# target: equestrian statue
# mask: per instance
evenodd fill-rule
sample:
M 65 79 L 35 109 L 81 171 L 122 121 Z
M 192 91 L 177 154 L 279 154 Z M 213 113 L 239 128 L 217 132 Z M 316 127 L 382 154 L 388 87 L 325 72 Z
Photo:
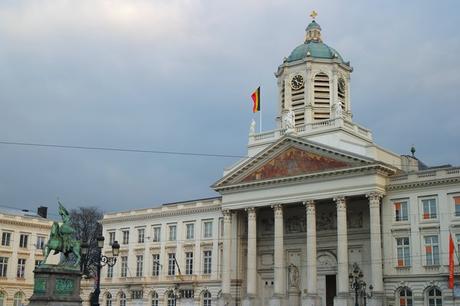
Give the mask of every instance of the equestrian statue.
M 45 247 L 44 252 L 44 257 L 43 264 L 45 264 L 48 257 L 52 250 L 54 252 L 53 254 L 63 253 L 65 260 L 61 257 L 61 262 L 68 262 L 70 254 L 73 254 L 75 259 L 73 263 L 73 267 L 79 267 L 81 258 L 80 253 L 80 242 L 75 239 L 75 229 L 71 225 L 70 218 L 70 214 L 62 204 L 58 200 L 59 206 L 59 214 L 62 219 L 62 223 L 54 222 L 51 228 L 50 237 Z

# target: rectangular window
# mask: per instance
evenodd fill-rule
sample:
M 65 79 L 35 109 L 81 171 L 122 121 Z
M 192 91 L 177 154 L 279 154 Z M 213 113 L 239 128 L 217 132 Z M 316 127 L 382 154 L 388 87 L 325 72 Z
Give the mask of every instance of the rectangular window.
M 117 233 L 113 232 L 109 232 L 109 244 L 110 246 L 114 244 L 112 243 L 114 243 L 116 238 L 115 234 Z
M 203 273 L 205 274 L 209 274 L 211 273 L 212 263 L 212 251 L 208 250 L 209 251 L 204 251 L 203 256 Z
M 109 265 L 107 265 L 107 278 L 112 278 L 113 276 L 113 266 Z
M 186 224 L 186 239 L 191 240 L 189 239 L 194 239 L 194 224 L 192 223 L 188 223 L 190 224 Z
M 203 237 L 206 238 L 212 238 L 212 221 L 206 221 L 202 224 L 204 225 Z
M 136 276 L 138 277 L 142 277 L 143 275 L 143 255 L 137 255 L 136 260 Z
M 186 252 L 186 274 L 189 275 L 193 274 L 193 252 Z
M 455 216 L 460 216 L 460 196 L 454 196 L 453 198 L 455 206 Z
M 176 225 L 169 225 L 169 241 L 175 241 L 176 239 Z
M 7 275 L 8 258 L 6 257 L 0 257 L 0 277 L 6 277 Z
M 143 291 L 141 290 L 133 290 L 132 293 L 132 299 L 135 300 L 139 300 L 143 298 Z
M 428 266 L 439 265 L 439 246 L 438 237 L 437 235 L 433 235 L 431 236 L 426 236 L 424 237 L 425 243 L 425 247 L 426 265 Z
M 11 232 L 2 232 L 2 238 L 1 245 L 4 246 L 10 246 L 11 240 Z
M 457 245 L 457 250 L 455 250 L 456 254 L 459 254 L 460 250 L 460 234 L 456 234 L 455 237 L 456 237 Z
M 168 275 L 175 275 L 175 253 L 169 253 L 168 256 Z
M 158 254 L 153 254 L 152 257 L 152 276 L 159 276 L 160 268 L 160 255 Z
M 122 231 L 123 235 L 123 244 L 129 244 L 129 230 L 124 230 Z
M 408 202 L 406 201 L 399 201 L 394 203 L 395 215 L 395 221 L 408 221 Z
M 219 236 L 222 237 L 223 237 L 224 231 L 224 225 L 223 218 L 219 218 L 219 224 L 220 232 Z
M 138 231 L 138 243 L 144 243 L 145 237 L 145 229 L 143 228 L 139 228 Z
M 424 220 L 431 219 L 435 219 L 437 218 L 436 199 L 434 198 L 430 198 L 428 199 L 422 199 L 423 218 Z
M 37 236 L 36 248 L 39 249 L 43 250 L 45 248 L 46 242 L 46 237 L 42 236 Z
M 410 267 L 411 265 L 410 250 L 409 237 L 402 237 L 400 238 L 396 238 L 397 246 L 397 267 Z
M 160 242 L 161 240 L 161 228 L 160 226 L 156 226 L 154 227 L 153 228 L 153 242 Z
M 20 238 L 19 245 L 20 248 L 27 248 L 28 240 L 28 234 L 20 234 Z
M 20 278 L 24 278 L 25 276 L 25 271 L 26 259 L 25 259 L 19 258 L 21 259 L 18 259 L 17 273 L 17 277 Z
M 128 257 L 126 256 L 121 256 L 121 277 L 125 277 L 127 276 L 128 264 Z

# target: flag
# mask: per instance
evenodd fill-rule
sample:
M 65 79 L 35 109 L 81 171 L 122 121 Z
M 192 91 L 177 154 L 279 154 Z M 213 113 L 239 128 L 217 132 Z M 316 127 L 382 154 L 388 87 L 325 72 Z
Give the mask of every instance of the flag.
M 454 285 L 454 247 L 455 249 L 454 243 L 452 237 L 452 236 L 449 232 L 449 288 L 452 289 L 453 289 Z
M 253 101 L 253 113 L 260 111 L 260 87 L 259 87 L 252 93 L 251 97 Z

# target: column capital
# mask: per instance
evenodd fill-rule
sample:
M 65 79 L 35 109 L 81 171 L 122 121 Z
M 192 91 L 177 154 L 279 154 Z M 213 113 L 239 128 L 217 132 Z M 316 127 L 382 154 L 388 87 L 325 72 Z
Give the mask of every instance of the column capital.
M 311 200 L 307 200 L 303 201 L 303 205 L 304 205 L 306 209 L 306 213 L 309 214 L 314 214 L 315 212 L 315 201 L 310 199 Z
M 280 211 L 282 211 L 283 207 L 282 208 L 282 204 L 278 203 L 279 204 L 272 204 L 271 207 L 275 212 Z
M 223 215 L 224 219 L 224 222 L 229 222 L 231 221 L 231 217 L 232 213 L 230 210 L 226 209 L 224 210 L 222 210 Z
M 253 219 L 255 219 L 256 215 L 256 208 L 254 207 L 247 207 L 249 208 L 245 208 L 246 213 L 247 211 L 248 216 L 248 220 Z
M 384 193 L 376 191 L 374 191 L 367 193 L 366 196 L 369 200 L 370 204 L 380 204 L 380 199 L 384 197 Z
M 333 199 L 336 203 L 337 207 L 337 209 L 345 209 L 346 207 L 346 200 L 345 196 L 336 196 L 338 197 L 334 197 Z

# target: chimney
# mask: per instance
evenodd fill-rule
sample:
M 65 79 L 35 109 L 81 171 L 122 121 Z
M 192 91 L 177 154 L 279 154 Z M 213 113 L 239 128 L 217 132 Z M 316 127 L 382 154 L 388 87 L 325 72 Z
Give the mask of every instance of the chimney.
M 40 206 L 39 208 L 38 206 L 37 213 L 38 215 L 43 218 L 47 218 L 47 210 L 48 208 L 44 206 Z

